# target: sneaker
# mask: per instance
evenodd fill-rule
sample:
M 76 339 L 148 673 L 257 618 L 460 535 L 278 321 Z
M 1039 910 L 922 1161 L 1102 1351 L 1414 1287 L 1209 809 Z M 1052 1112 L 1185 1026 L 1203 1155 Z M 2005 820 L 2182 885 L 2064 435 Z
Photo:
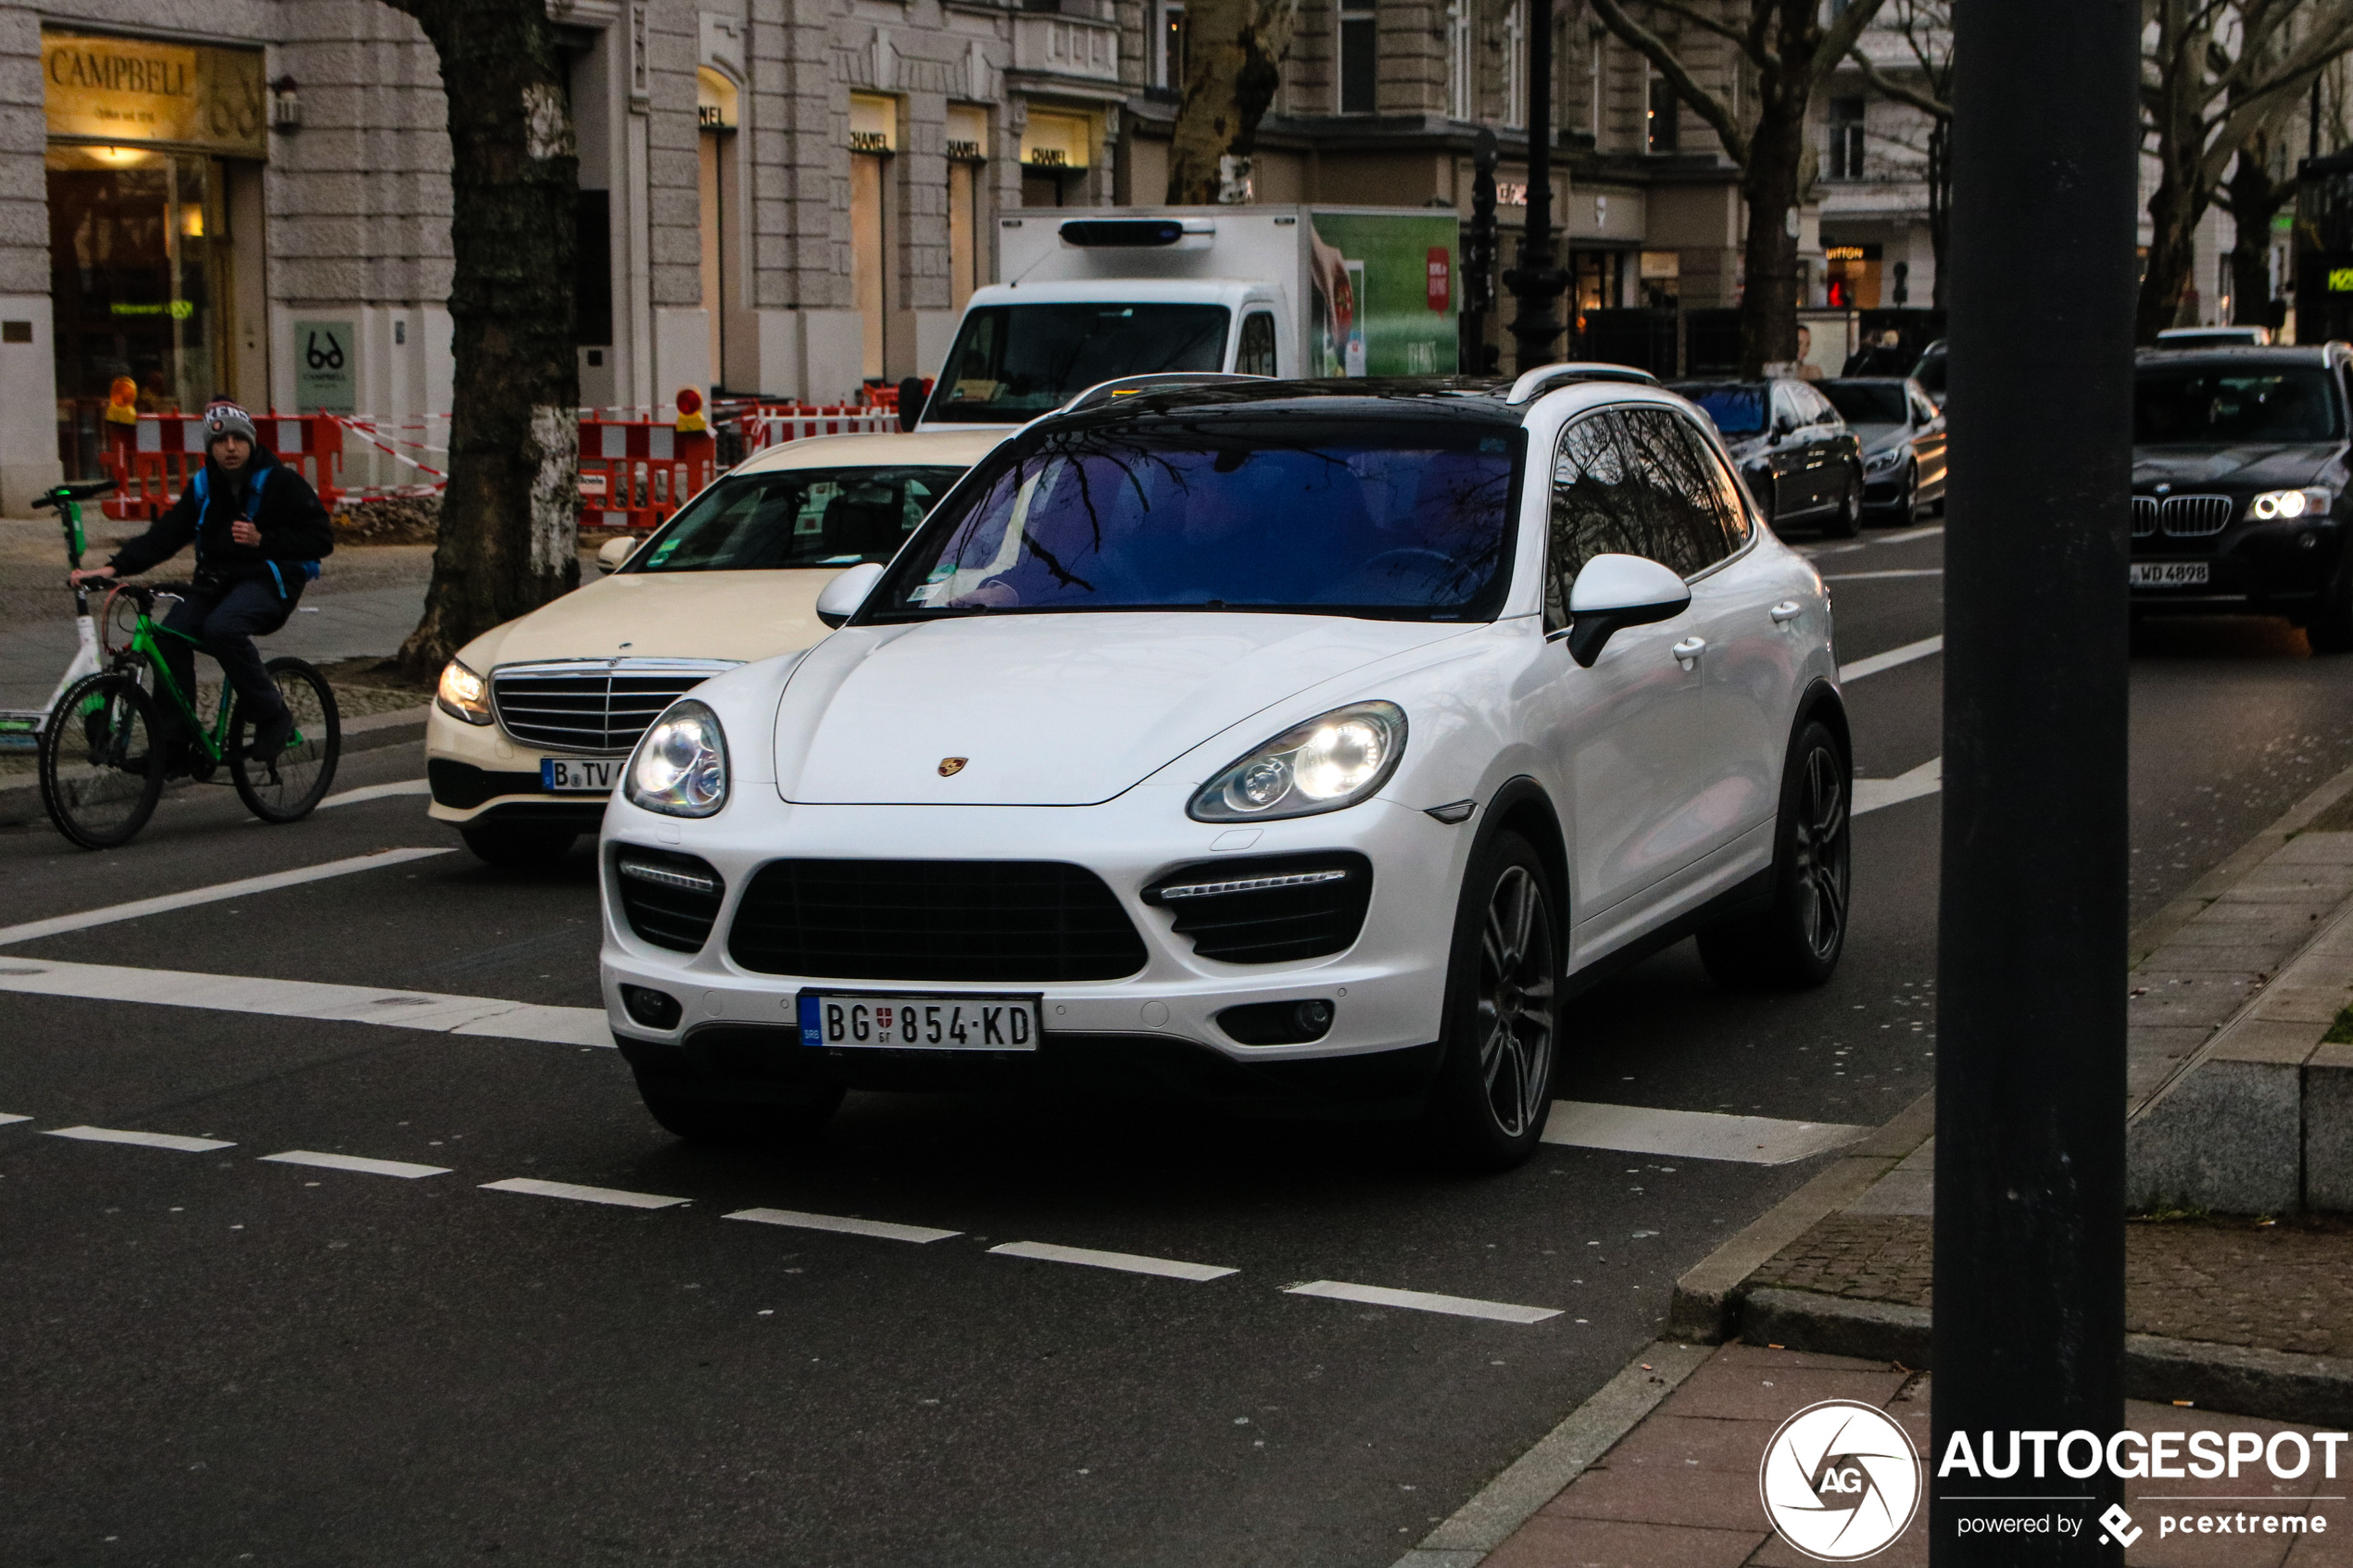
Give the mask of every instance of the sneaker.
M 292 739 L 296 725 L 290 712 L 281 709 L 279 713 L 257 724 L 247 755 L 255 760 L 264 761 L 274 759 L 286 748 Z

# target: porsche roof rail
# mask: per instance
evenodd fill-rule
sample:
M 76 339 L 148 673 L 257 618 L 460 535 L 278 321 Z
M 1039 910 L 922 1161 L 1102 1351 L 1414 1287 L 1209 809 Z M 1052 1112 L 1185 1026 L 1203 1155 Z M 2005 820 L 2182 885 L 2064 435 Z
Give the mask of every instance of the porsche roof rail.
M 1505 400 L 1512 405 L 1523 404 L 1550 390 L 1579 382 L 1613 382 L 1655 386 L 1662 384 L 1655 375 L 1629 366 L 1593 362 L 1562 362 L 1537 368 L 1517 377 Z
M 1149 393 L 1233 383 L 1265 382 L 1275 378 L 1233 372 L 1176 371 L 1149 373 L 1103 382 L 1078 394 L 1056 411 L 1066 413 L 1104 406 L 1119 398 Z

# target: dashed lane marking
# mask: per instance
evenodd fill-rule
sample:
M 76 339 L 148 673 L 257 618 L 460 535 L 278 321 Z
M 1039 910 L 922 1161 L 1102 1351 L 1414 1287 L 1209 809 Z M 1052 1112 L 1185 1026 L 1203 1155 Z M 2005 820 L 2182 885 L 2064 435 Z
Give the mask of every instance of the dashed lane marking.
M 993 1254 L 1038 1261 L 1053 1261 L 1199 1282 L 1214 1280 L 1239 1273 L 1237 1269 L 1145 1256 L 1026 1241 L 998 1245 L 988 1249 Z
M 1824 582 L 1843 582 L 1936 577 L 1944 575 L 1944 569 L 1940 568 L 1894 569 L 1830 574 L 1824 574 Z
M 31 1116 L 10 1113 L 0 1113 L 0 1124 L 7 1124 L 27 1122 L 32 1120 Z
M 46 1130 L 49 1135 L 85 1141 L 129 1145 L 187 1152 L 205 1152 L 235 1147 L 232 1141 L 139 1131 L 114 1129 L 82 1125 Z
M 423 796 L 430 795 L 430 784 L 426 779 L 417 778 L 357 788 L 329 796 L 319 802 L 318 809 L 358 804 L 388 797 Z
M 111 923 L 377 869 L 453 852 L 446 847 L 388 849 L 327 863 L 170 894 L 0 928 L 0 945 L 9 945 Z
M 1942 633 L 1841 666 L 1838 674 L 1841 683 L 1849 683 L 1940 653 L 1944 646 Z
M 77 963 L 45 959 L 0 961 L 0 991 L 200 1008 L 252 1014 L 395 1026 L 449 1034 L 610 1048 L 613 1042 L 604 1010 L 531 1004 L 504 999 L 331 984 Z
M 1285 1293 L 1530 1325 L 1560 1315 L 1560 1310 L 1505 1303 L 1375 1286 L 1322 1280 L 1287 1286 Z
M 724 1219 L 925 1244 L 953 1237 L 963 1233 L 919 1226 L 767 1208 L 755 1208 L 725 1213 Z
M 449 1173 L 449 1169 L 417 1163 L 306 1150 L 292 1150 L 258 1158 L 265 1161 L 409 1179 Z
M 1844 1147 L 1863 1137 L 1870 1129 L 1860 1126 L 1588 1102 L 1554 1101 L 1541 1136 L 1547 1143 L 1626 1152 L 1770 1165 L 1784 1164 Z
M 1889 545 L 1905 543 L 1943 534 L 1945 531 L 1945 525 L 1939 523 L 1881 535 L 1871 542 L 1880 545 Z
M 1853 813 L 1859 815 L 1913 799 L 1941 792 L 1942 759 L 1941 755 L 1892 779 L 1858 779 L 1854 782 Z
M 691 1201 L 687 1198 L 529 1178 L 512 1178 L 483 1185 L 484 1190 L 509 1192 L 623 1207 L 652 1210 L 685 1205 Z

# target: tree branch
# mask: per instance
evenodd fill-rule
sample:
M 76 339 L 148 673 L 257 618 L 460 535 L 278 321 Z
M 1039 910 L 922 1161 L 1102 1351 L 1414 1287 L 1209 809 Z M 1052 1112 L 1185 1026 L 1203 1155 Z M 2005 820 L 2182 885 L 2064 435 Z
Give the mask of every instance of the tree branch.
M 1590 0 L 1593 9 L 1611 31 L 1655 64 L 1678 93 L 1714 130 L 1734 163 L 1745 169 L 1749 159 L 1749 142 L 1740 130 L 1727 105 L 1702 87 L 1665 42 L 1630 18 L 1616 0 Z
M 1680 19 L 1689 24 L 1730 41 L 1745 54 L 1749 51 L 1749 41 L 1746 34 L 1679 0 L 1642 0 L 1653 9 L 1665 11 Z
M 1950 105 L 1927 93 L 1921 92 L 1885 74 L 1864 55 L 1858 47 L 1850 52 L 1850 58 L 1860 69 L 1867 82 L 1885 98 L 1910 106 L 1935 119 L 1950 121 L 1953 117 Z
M 1884 0 L 1852 0 L 1822 36 L 1810 65 L 1809 84 L 1819 82 L 1832 70 L 1855 49 L 1861 31 L 1878 14 Z

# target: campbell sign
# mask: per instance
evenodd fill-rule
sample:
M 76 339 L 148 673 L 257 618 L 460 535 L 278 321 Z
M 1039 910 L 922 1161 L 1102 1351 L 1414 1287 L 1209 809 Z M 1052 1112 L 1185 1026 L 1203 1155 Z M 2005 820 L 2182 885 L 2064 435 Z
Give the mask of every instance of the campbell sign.
M 225 49 L 150 40 L 44 31 L 42 42 L 46 127 L 50 137 L 118 145 L 174 145 L 229 157 L 267 157 L 263 55 L 258 50 Z

